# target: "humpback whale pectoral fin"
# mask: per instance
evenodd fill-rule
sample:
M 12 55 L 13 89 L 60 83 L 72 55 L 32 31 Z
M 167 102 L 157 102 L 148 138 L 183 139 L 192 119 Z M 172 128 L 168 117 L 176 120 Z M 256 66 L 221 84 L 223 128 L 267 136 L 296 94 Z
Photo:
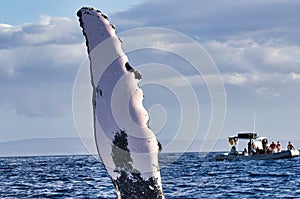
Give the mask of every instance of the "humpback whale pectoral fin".
M 93 88 L 93 102 L 94 131 L 98 152 L 107 171 L 110 176 L 117 193 L 117 198 L 146 198 L 157 199 L 164 198 L 161 182 L 161 178 L 158 163 L 158 153 L 162 149 L 161 145 L 154 136 L 153 131 L 148 126 L 148 114 L 142 105 L 143 94 L 138 85 L 139 80 L 143 77 L 140 73 L 129 65 L 127 57 L 121 48 L 122 43 L 119 37 L 115 33 L 115 27 L 109 23 L 108 17 L 99 11 L 92 8 L 85 7 L 76 12 L 85 37 L 87 49 L 89 55 L 90 63 L 91 80 Z M 126 117 L 123 113 L 127 111 L 129 106 L 129 113 L 133 122 L 127 122 Z M 123 89 L 116 89 L 117 82 L 122 82 Z M 132 96 L 129 100 L 128 105 L 126 100 L 128 96 Z M 124 75 L 129 72 L 134 75 Z

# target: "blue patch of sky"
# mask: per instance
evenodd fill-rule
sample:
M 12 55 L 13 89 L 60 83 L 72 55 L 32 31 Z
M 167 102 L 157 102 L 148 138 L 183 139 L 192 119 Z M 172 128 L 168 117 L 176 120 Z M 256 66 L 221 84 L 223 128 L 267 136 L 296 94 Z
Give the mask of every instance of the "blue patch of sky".
M 56 16 L 63 16 L 72 18 L 76 18 L 76 12 L 82 7 L 86 6 L 90 7 L 101 8 L 104 13 L 111 14 L 118 11 L 125 9 L 143 1 L 144 0 L 138 0 L 124 1 L 120 0 L 112 1 L 86 0 L 74 0 L 70 1 L 68 0 L 27 0 L 26 1 L 20 0 L 7 0 L 5 1 L 1 1 L 0 11 L 1 13 L 0 19 L 0 23 L 15 25 L 36 21 L 43 15 Z

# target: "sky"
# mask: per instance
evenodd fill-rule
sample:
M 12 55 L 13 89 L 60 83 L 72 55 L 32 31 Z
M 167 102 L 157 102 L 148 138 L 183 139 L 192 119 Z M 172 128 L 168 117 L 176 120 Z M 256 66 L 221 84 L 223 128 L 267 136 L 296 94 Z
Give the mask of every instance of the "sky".
M 76 15 L 77 10 L 83 6 L 92 6 L 105 13 L 117 28 L 117 34 L 134 29 L 147 27 L 166 28 L 188 36 L 203 47 L 215 64 L 223 81 L 226 97 L 226 115 L 222 129 L 217 138 L 223 139 L 240 131 L 253 130 L 254 111 L 256 114 L 255 130 L 272 139 L 293 140 L 300 140 L 300 107 L 300 23 L 299 2 L 295 0 L 287 1 L 282 0 L 250 1 L 218 1 L 190 0 L 186 1 L 172 0 L 136 0 L 129 3 L 122 1 L 91 1 L 75 0 L 71 2 L 51 0 L 45 1 L 32 0 L 22 1 L 2 1 L 0 23 L 0 142 L 23 139 L 47 137 L 74 137 L 78 136 L 73 118 L 72 95 L 74 84 L 83 63 L 87 56 L 84 40 Z M 197 74 L 182 61 L 165 52 L 146 50 L 129 54 L 131 65 L 147 71 L 143 65 L 153 63 L 165 64 L 175 69 L 189 81 L 197 96 L 200 111 L 199 134 L 195 138 L 202 139 L 210 124 L 212 102 L 211 93 L 203 81 L 208 77 Z M 150 112 L 151 122 L 160 139 L 169 139 L 176 130 L 181 120 L 180 99 L 161 87 L 146 84 L 143 89 L 145 94 L 144 105 Z M 184 93 L 186 87 L 176 76 L 164 77 L 158 66 L 157 71 L 153 71 L 156 81 L 163 80 Z M 186 120 L 199 119 L 191 114 Z M 192 111 L 194 107 L 187 105 L 187 112 Z M 126 33 L 123 40 L 123 47 L 126 48 Z M 165 46 L 172 44 L 169 39 Z M 147 78 L 147 74 L 143 72 L 143 78 Z

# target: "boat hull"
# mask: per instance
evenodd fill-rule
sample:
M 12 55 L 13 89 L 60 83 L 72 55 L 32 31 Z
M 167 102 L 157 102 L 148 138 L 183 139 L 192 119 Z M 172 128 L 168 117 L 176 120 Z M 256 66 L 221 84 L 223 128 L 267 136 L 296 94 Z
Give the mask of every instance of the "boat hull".
M 283 151 L 278 153 L 262 154 L 252 155 L 250 156 L 242 154 L 235 155 L 223 154 L 217 154 L 215 157 L 216 161 L 231 160 L 269 160 L 282 159 L 291 158 L 299 156 L 299 151 L 297 150 L 286 150 L 288 151 Z

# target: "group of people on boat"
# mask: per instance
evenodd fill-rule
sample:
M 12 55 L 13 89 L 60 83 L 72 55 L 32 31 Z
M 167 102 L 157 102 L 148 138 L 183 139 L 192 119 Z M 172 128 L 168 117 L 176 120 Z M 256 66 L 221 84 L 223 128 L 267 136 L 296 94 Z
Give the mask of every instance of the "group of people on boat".
M 279 141 L 275 144 L 274 140 L 270 145 L 268 145 L 268 141 L 265 137 L 262 141 L 262 148 L 261 150 L 258 146 L 257 148 L 254 143 L 250 140 L 248 144 L 248 153 L 249 155 L 262 154 L 277 153 L 281 152 L 282 148 L 282 147 Z M 289 140 L 287 147 L 288 150 L 292 150 L 295 149 L 291 142 Z
M 282 147 L 281 146 L 280 142 L 278 140 L 276 145 L 274 141 L 268 146 L 268 141 L 265 137 L 262 141 L 262 145 L 263 149 L 262 149 L 261 153 L 267 154 L 268 153 L 274 153 L 281 152 Z
M 253 143 L 251 139 L 248 143 L 248 151 L 245 147 L 243 154 L 248 153 L 248 155 L 265 154 L 273 153 L 277 153 L 281 152 L 282 148 L 282 147 L 279 141 L 278 140 L 276 145 L 274 141 L 271 141 L 273 142 L 269 145 L 268 146 L 268 141 L 266 138 L 262 140 L 262 149 L 257 146 L 255 146 L 254 141 Z M 230 151 L 229 154 L 232 155 L 238 155 L 238 151 L 236 147 L 237 146 L 232 146 Z M 294 150 L 295 148 L 291 142 L 289 140 L 287 147 L 288 150 Z

